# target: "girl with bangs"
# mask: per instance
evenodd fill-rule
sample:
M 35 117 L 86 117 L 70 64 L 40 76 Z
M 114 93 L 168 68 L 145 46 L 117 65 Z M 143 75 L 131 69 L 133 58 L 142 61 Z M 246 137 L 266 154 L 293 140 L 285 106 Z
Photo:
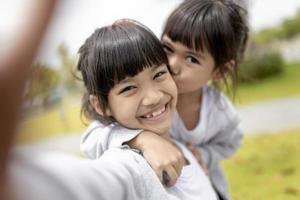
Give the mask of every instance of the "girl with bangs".
M 246 21 L 247 12 L 233 0 L 186 0 L 175 9 L 168 18 L 161 39 L 162 44 L 167 55 L 172 76 L 178 89 L 178 102 L 173 117 L 174 122 L 171 131 L 172 138 L 185 143 L 192 152 L 211 181 L 220 199 L 231 199 L 228 188 L 228 184 L 220 166 L 220 162 L 231 157 L 240 146 L 243 133 L 241 129 L 239 116 L 231 101 L 222 93 L 220 88 L 224 88 L 234 96 L 239 65 L 242 61 L 248 37 L 248 27 Z M 121 136 L 119 127 L 113 126 L 102 127 L 97 122 L 93 122 L 82 138 L 81 148 L 90 158 L 99 158 L 106 149 L 124 144 L 141 151 L 160 179 L 168 186 L 174 185 L 181 172 L 183 164 L 181 154 L 169 142 L 153 133 L 149 129 L 137 130 L 127 129 L 127 134 Z M 149 114 L 149 118 L 160 114 L 160 110 Z
M 148 130 L 169 143 L 183 156 L 183 171 L 180 178 L 174 186 L 170 188 L 163 185 L 139 150 L 131 148 L 125 144 L 109 148 L 98 160 L 109 164 L 111 174 L 101 181 L 116 182 L 111 189 L 107 188 L 107 194 L 115 193 L 122 198 L 112 197 L 110 199 L 151 199 L 155 200 L 166 199 L 200 199 L 211 200 L 218 199 L 209 180 L 193 155 L 184 145 L 171 139 L 169 132 L 172 126 L 173 115 L 175 111 L 177 99 L 177 89 L 174 81 L 169 71 L 168 59 L 160 42 L 151 31 L 144 26 L 135 21 L 125 19 L 116 21 L 113 25 L 97 29 L 86 41 L 79 51 L 79 56 L 78 68 L 81 72 L 86 90 L 82 112 L 88 117 L 96 121 L 89 127 L 89 131 L 82 138 L 86 146 L 91 148 L 90 152 L 96 152 L 94 142 L 106 136 L 105 133 L 96 138 L 92 134 L 96 124 L 104 129 L 113 127 L 117 128 L 120 136 L 128 137 L 128 129 Z M 91 157 L 95 156 L 87 154 Z

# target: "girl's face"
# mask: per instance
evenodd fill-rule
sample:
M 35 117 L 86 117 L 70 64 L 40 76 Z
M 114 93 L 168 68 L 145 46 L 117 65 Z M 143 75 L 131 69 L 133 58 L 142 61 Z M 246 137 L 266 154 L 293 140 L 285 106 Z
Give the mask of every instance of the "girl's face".
M 198 91 L 211 79 L 213 78 L 214 74 L 214 60 L 210 53 L 205 49 L 202 51 L 196 51 L 187 47 L 179 42 L 173 42 L 168 36 L 164 35 L 162 39 L 162 43 L 164 47 L 164 49 L 167 54 L 169 62 L 170 67 L 173 73 L 173 77 L 176 83 L 178 90 L 178 94 L 180 94 Z
M 126 127 L 131 128 L 142 129 L 152 131 L 160 135 L 168 137 L 168 132 L 172 125 L 172 115 L 174 110 L 175 110 L 177 98 L 177 88 L 165 64 L 148 68 L 145 69 L 134 77 L 129 77 L 116 84 L 110 91 L 108 97 L 109 107 L 107 111 L 107 114 L 114 117 L 117 122 Z

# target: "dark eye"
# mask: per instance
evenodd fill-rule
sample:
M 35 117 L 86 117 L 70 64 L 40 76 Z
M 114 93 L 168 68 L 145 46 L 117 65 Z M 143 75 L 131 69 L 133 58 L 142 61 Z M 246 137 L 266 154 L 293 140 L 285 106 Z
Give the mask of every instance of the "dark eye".
M 172 53 L 173 51 L 170 47 L 164 44 L 163 43 L 163 48 L 166 53 Z
M 195 64 L 199 64 L 199 61 L 195 58 L 192 56 L 188 56 L 186 59 L 187 62 L 190 63 Z
M 162 76 L 168 72 L 164 70 L 165 71 L 160 71 L 156 73 L 153 79 L 155 80 L 156 79 Z
M 128 92 L 136 88 L 136 86 L 128 86 L 124 88 L 118 93 L 121 94 L 125 92 Z

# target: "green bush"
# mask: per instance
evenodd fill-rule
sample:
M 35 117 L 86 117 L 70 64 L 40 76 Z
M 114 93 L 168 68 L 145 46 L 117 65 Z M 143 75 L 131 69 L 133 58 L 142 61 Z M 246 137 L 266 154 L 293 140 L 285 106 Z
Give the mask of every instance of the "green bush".
M 255 41 L 259 44 L 266 44 L 272 42 L 272 41 L 289 39 L 299 34 L 300 34 L 300 8 L 299 10 L 295 16 L 291 18 L 287 19 L 284 20 L 281 24 L 276 27 L 268 28 L 265 29 L 256 34 L 255 39 Z
M 278 53 L 273 52 L 269 53 L 265 53 L 259 56 L 252 56 L 247 59 L 246 60 L 240 67 L 239 80 L 239 82 L 249 82 L 262 80 L 268 77 L 276 75 L 282 73 L 284 69 L 284 62 L 280 54 Z

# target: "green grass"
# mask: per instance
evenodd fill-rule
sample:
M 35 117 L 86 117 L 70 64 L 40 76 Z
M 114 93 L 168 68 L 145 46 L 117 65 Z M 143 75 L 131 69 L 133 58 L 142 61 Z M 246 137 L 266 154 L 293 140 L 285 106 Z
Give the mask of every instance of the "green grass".
M 246 137 L 244 144 L 237 154 L 230 160 L 224 162 L 224 166 L 230 182 L 231 193 L 236 200 L 285 200 L 293 200 L 300 199 L 300 161 L 299 157 L 300 153 L 300 147 L 299 143 L 300 139 L 300 130 L 292 130 L 280 134 L 264 135 Z
M 82 133 L 86 128 L 80 118 L 80 101 L 76 98 L 72 99 L 68 98 L 63 101 L 61 105 L 57 105 L 47 111 L 43 111 L 40 113 L 30 117 L 23 122 L 20 126 L 17 141 L 19 143 L 25 144 L 29 144 L 56 137 Z
M 243 84 L 239 85 L 237 92 L 235 101 L 238 105 L 242 105 L 249 104 L 261 101 L 265 101 L 275 99 L 282 98 L 286 98 L 298 96 L 300 97 L 300 64 L 288 64 L 285 69 L 283 73 L 277 76 L 274 76 L 259 82 L 255 82 L 248 84 Z

